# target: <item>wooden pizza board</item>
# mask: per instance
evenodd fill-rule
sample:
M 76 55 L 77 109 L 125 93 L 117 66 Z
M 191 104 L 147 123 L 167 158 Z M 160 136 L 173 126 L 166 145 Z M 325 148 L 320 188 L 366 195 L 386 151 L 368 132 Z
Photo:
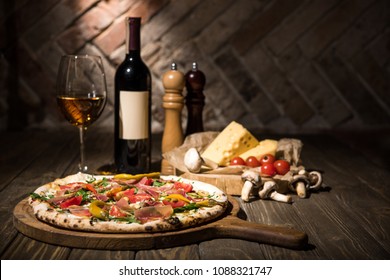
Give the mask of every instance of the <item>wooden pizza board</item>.
M 34 216 L 33 211 L 28 202 L 27 198 L 18 203 L 14 209 L 14 225 L 18 231 L 31 238 L 44 242 L 56 245 L 77 248 L 116 250 L 134 250 L 163 248 L 179 246 L 196 243 L 217 238 L 234 238 L 279 246 L 294 249 L 304 249 L 307 244 L 308 238 L 305 233 L 291 228 L 267 225 L 250 222 L 241 219 L 237 217 L 239 210 L 239 205 L 236 199 L 229 197 L 229 206 L 225 214 L 214 221 L 196 227 L 167 232 L 155 233 L 98 233 L 77 231 L 59 228 L 40 221 Z

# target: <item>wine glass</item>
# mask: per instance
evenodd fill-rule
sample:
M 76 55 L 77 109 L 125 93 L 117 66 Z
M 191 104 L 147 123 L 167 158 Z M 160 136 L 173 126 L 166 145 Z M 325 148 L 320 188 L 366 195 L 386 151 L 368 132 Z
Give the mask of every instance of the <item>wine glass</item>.
M 64 117 L 73 125 L 79 128 L 80 138 L 80 155 L 79 172 L 87 172 L 88 168 L 85 161 L 84 146 L 85 133 L 88 126 L 92 124 L 101 114 L 105 106 L 107 97 L 107 88 L 104 70 L 101 57 L 92 55 L 63 55 L 60 62 L 57 80 L 57 91 L 56 93 L 57 103 Z

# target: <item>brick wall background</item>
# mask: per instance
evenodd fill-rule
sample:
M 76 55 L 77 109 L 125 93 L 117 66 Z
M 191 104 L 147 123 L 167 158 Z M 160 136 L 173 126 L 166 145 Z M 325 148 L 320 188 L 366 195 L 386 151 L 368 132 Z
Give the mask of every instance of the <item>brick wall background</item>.
M 250 128 L 261 128 L 267 131 L 284 133 L 305 132 L 328 130 L 390 128 L 390 0 L 206 0 L 38 0 L 1 0 L 0 29 L 0 130 L 43 129 L 54 129 L 66 124 L 57 111 L 54 96 L 56 74 L 60 56 L 66 53 L 90 53 L 102 56 L 108 80 L 109 100 L 103 115 L 94 126 L 110 128 L 113 123 L 113 78 L 116 67 L 124 57 L 125 24 L 123 19 L 127 16 L 142 16 L 142 55 L 153 76 L 153 132 L 163 131 L 164 114 L 161 104 L 163 92 L 161 77 L 174 59 L 180 70 L 186 72 L 190 69 L 192 61 L 196 61 L 207 77 L 204 117 L 206 129 L 218 129 L 235 120 Z M 187 122 L 183 110 L 183 125 Z

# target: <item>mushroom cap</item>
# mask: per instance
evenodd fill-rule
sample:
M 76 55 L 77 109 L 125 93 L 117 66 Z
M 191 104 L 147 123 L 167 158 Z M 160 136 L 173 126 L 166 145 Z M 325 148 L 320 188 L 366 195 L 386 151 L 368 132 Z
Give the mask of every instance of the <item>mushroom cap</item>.
M 310 190 L 317 190 L 321 188 L 322 182 L 323 182 L 321 173 L 317 171 L 312 171 L 309 173 L 309 177 L 310 187 L 309 185 Z
M 260 198 L 264 199 L 269 197 L 270 193 L 276 191 L 277 187 L 277 185 L 275 181 L 271 180 L 270 181 L 266 181 L 263 185 L 263 188 L 259 191 L 258 195 L 259 193 Z
M 259 173 L 253 170 L 245 170 L 241 176 L 242 181 L 244 182 L 248 181 L 252 183 L 254 187 L 255 186 L 260 186 L 262 182 L 261 177 Z

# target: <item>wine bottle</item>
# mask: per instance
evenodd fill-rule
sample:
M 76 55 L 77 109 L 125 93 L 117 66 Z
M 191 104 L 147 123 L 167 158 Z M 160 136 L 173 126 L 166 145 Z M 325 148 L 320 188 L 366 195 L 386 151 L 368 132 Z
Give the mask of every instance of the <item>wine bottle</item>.
M 115 138 L 115 161 L 117 172 L 122 173 L 124 172 L 133 174 L 149 172 L 151 163 L 151 78 L 150 71 L 141 58 L 140 41 L 140 36 L 141 18 L 136 18 L 130 17 L 126 19 L 126 46 L 127 52 L 124 61 L 118 66 L 115 76 L 115 126 L 114 130 Z

